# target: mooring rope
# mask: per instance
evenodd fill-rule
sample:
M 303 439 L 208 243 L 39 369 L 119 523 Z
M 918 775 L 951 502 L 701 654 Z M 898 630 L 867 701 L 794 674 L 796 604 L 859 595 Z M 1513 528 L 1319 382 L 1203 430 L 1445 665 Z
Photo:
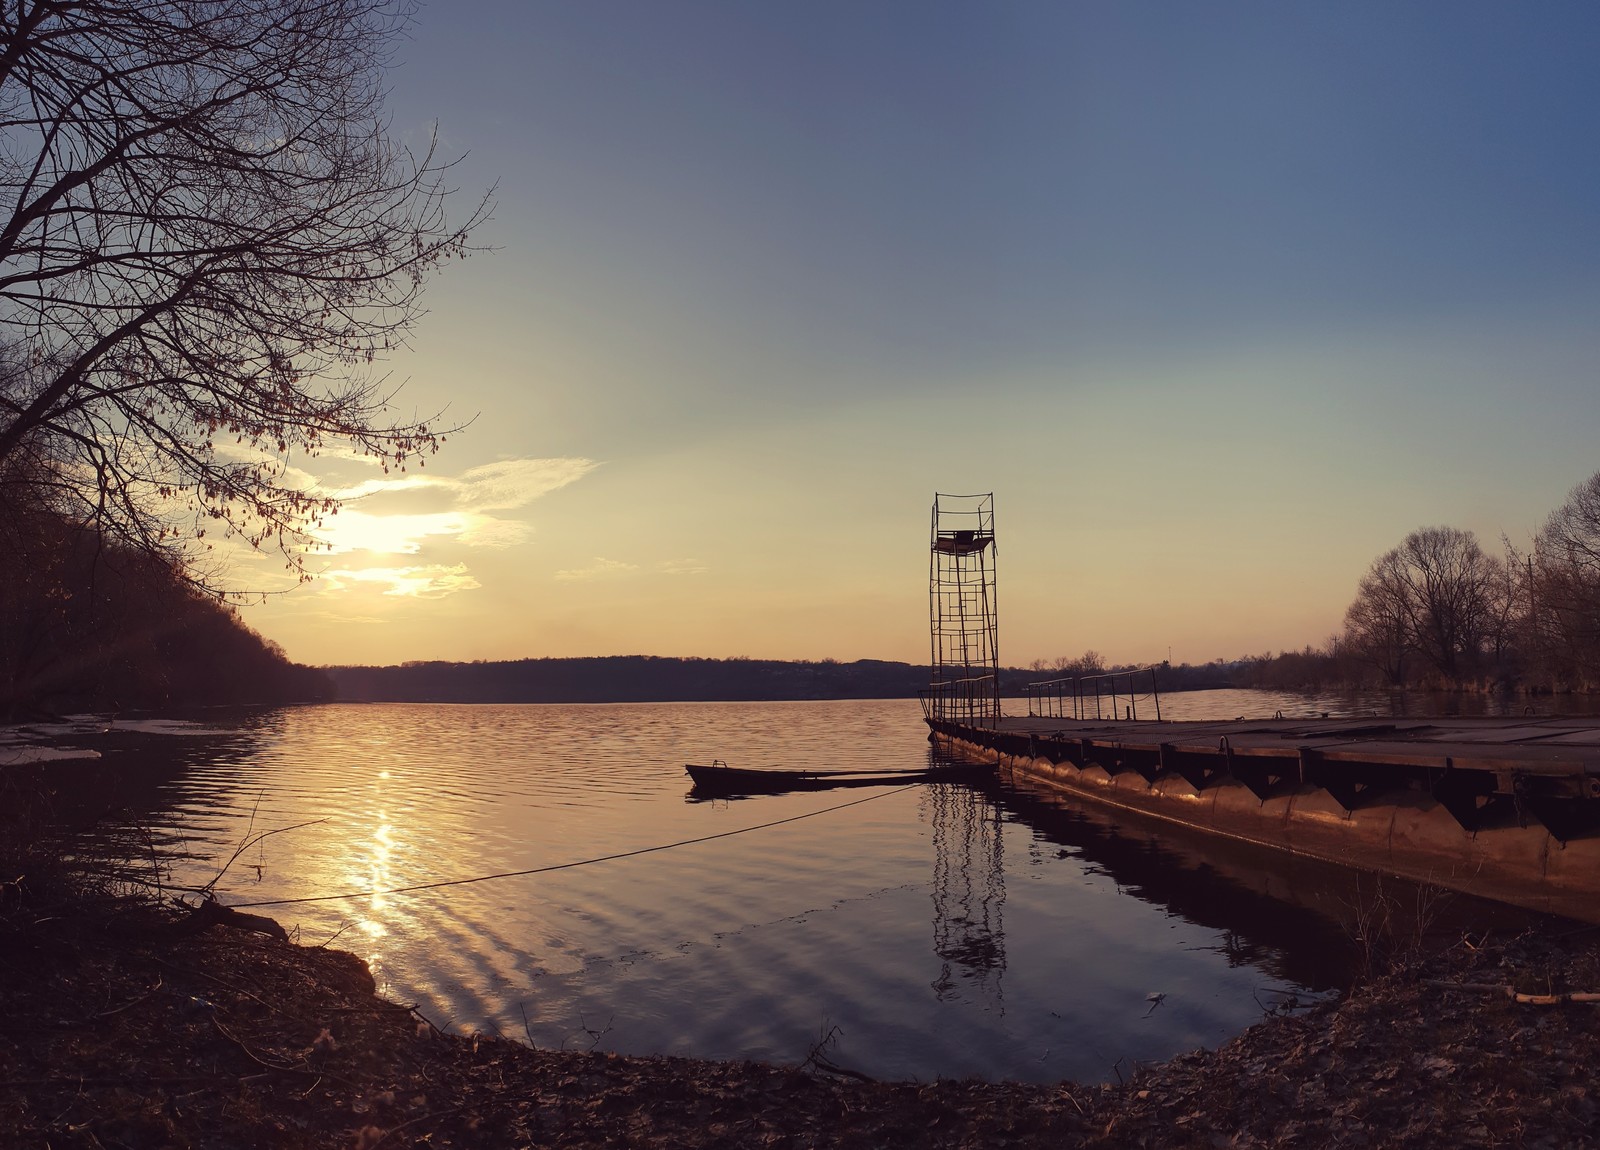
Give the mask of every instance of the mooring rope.
M 911 786 L 922 785 L 918 782 L 895 784 L 889 790 L 841 804 L 769 822 L 665 844 L 660 844 L 607 855 L 532 868 L 386 889 L 374 889 L 334 894 L 227 904 L 229 909 L 242 909 L 333 901 L 356 898 L 404 894 L 513 877 L 518 877 L 557 871 L 669 850 L 771 828 L 839 811 L 882 798 Z

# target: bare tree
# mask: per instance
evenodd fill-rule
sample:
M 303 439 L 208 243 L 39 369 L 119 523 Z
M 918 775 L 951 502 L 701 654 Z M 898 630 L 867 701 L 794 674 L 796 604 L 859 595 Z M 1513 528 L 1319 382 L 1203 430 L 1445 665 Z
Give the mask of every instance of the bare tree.
M 1347 610 L 1345 621 L 1345 649 L 1347 657 L 1374 668 L 1388 686 L 1404 685 L 1411 647 L 1412 620 L 1415 608 L 1398 548 L 1376 559 L 1358 585 L 1356 598 Z
M 1090 649 L 1078 657 L 1058 656 L 1054 660 L 1036 659 L 1031 665 L 1032 671 L 1051 672 L 1064 677 L 1084 676 L 1105 673 L 1105 665 L 1103 657 L 1096 650 Z
M 1418 608 L 1413 617 L 1413 638 L 1417 649 L 1450 684 L 1458 683 L 1475 670 L 1493 619 L 1493 595 L 1499 579 L 1498 560 L 1484 552 L 1471 532 L 1445 527 L 1430 527 L 1411 533 L 1401 547 L 1406 573 L 1412 585 Z
M 1496 597 L 1506 584 L 1499 560 L 1484 553 L 1472 532 L 1446 527 L 1427 527 L 1411 533 L 1400 546 L 1377 559 L 1359 585 L 1357 597 L 1346 614 L 1351 653 L 1380 668 L 1391 684 L 1404 683 L 1406 655 L 1414 653 L 1427 662 L 1447 684 L 1456 685 L 1480 670 L 1483 651 L 1497 618 Z
M 1571 686 L 1594 683 L 1600 676 L 1600 472 L 1574 488 L 1565 503 L 1548 518 L 1535 537 L 1531 607 L 1535 631 L 1555 675 Z
M 441 262 L 464 252 L 469 230 L 485 217 L 486 199 L 454 225 L 446 217 L 445 169 L 429 144 L 416 154 L 394 142 L 383 114 L 383 70 L 409 13 L 393 0 L 0 0 L 0 450 L 0 476 L 48 474 L 54 498 L 116 539 L 151 550 L 179 551 L 212 528 L 280 549 L 296 571 L 305 530 L 333 501 L 292 482 L 288 458 L 339 446 L 399 466 L 438 447 L 441 429 L 431 420 L 394 417 L 389 390 L 371 365 L 402 342 L 418 315 L 421 283 Z

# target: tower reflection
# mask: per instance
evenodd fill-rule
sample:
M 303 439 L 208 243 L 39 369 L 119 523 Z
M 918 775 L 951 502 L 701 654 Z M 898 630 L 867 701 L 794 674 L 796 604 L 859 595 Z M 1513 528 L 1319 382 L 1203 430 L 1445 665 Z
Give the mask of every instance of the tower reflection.
M 1458 938 L 1464 930 L 1526 929 L 1538 916 L 1514 908 L 1290 854 L 1100 808 L 1028 784 L 1003 780 L 982 785 L 949 784 L 926 787 L 925 815 L 932 828 L 935 855 L 932 887 L 934 949 L 943 966 L 934 988 L 941 1001 L 972 989 L 1003 1005 L 1001 981 L 1006 968 L 1004 832 L 1030 834 L 1025 854 L 1030 865 L 1045 865 L 1052 856 L 1112 879 L 1120 893 L 1159 907 L 1171 915 L 1215 932 L 1214 948 L 1233 966 L 1249 966 L 1317 992 L 1350 985 L 1362 958 L 1355 940 L 1379 900 L 1395 941 Z M 930 750 L 930 764 L 945 762 Z
M 1004 847 L 1000 811 L 982 791 L 958 784 L 934 784 L 924 788 L 923 813 L 932 828 L 934 867 L 932 886 L 934 950 L 942 965 L 932 986 L 939 1001 L 946 1001 L 970 992 L 980 994 L 1004 1009 L 1002 980 L 1006 967 L 1004 916 L 1005 890 Z

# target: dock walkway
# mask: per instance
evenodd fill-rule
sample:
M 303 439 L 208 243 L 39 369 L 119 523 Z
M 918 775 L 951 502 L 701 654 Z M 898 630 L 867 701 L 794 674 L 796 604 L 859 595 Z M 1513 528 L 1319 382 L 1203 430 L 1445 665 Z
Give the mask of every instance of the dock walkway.
M 1283 718 L 1227 721 L 1091 720 L 1011 716 L 983 726 L 930 718 L 934 741 L 953 755 L 997 762 L 1015 778 L 1146 815 L 1356 866 L 1393 873 L 1564 913 L 1600 920 L 1600 719 L 1556 717 L 1443 718 Z

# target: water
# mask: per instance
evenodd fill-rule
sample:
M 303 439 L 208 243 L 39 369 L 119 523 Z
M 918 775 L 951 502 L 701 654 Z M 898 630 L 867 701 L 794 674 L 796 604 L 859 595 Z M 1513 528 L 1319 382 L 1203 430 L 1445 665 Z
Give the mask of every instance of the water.
M 1149 834 L 1022 793 L 943 786 L 848 790 L 713 801 L 692 800 L 681 764 L 719 757 L 740 766 L 913 769 L 929 764 L 926 730 L 915 701 L 588 705 L 331 705 L 249 715 L 187 739 L 114 736 L 100 765 L 50 764 L 59 780 L 110 770 L 126 810 L 105 828 L 128 844 L 151 838 L 170 859 L 171 883 L 196 887 L 216 877 L 223 901 L 238 904 L 367 894 L 264 908 L 308 944 L 332 943 L 367 959 L 386 994 L 457 1030 L 495 1030 L 542 1047 L 800 1062 L 828 1035 L 832 1059 L 880 1078 L 1109 1079 L 1132 1064 L 1220 1043 L 1283 1002 L 1325 992 L 1349 978 L 1351 948 L 1338 911 L 1363 897 L 1350 875 L 1240 848 Z M 1330 706 L 1256 692 L 1209 692 L 1163 700 L 1165 715 L 1305 713 Z M 370 892 L 552 867 L 538 872 L 396 895 Z M 707 841 L 581 865 L 565 865 L 710 837 Z

